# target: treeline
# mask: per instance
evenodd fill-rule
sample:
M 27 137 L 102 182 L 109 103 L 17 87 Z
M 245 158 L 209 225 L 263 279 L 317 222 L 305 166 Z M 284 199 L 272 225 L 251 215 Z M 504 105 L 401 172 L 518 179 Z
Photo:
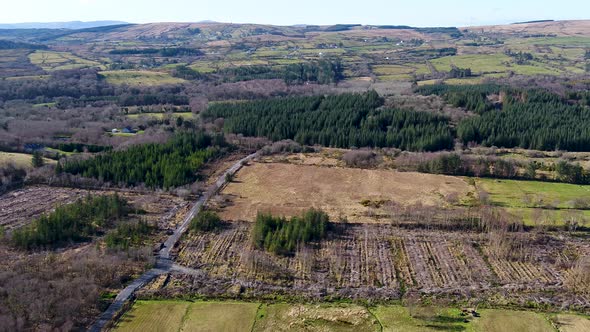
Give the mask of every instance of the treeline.
M 115 194 L 110 196 L 89 196 L 74 203 L 56 208 L 54 212 L 42 216 L 31 223 L 31 224 L 14 231 L 12 235 L 12 241 L 15 246 L 24 249 L 44 248 L 60 246 L 72 242 L 78 242 L 87 240 L 87 238 L 96 234 L 103 228 L 108 226 L 115 220 L 122 218 L 128 214 L 129 208 L 126 200 Z
M 450 70 L 449 75 L 449 77 L 452 78 L 462 78 L 471 77 L 472 75 L 472 70 L 469 68 L 462 68 L 454 67 Z
M 333 84 L 337 83 L 343 79 L 343 68 L 340 59 L 323 59 L 323 60 L 292 64 L 284 66 L 259 65 L 232 67 L 221 69 L 216 74 L 221 76 L 222 80 L 228 82 L 234 82 L 261 79 L 282 79 L 288 84 L 302 84 L 306 82 L 315 82 L 321 84 Z
M 345 94 L 329 96 L 299 97 L 272 99 L 235 103 L 218 103 L 211 105 L 203 115 L 206 119 L 224 118 L 224 131 L 256 137 L 266 137 L 274 141 L 291 139 L 305 145 L 319 145 L 342 148 L 359 147 L 395 147 L 407 150 L 420 151 L 434 151 L 453 148 L 453 134 L 446 117 L 424 112 L 401 110 L 378 109 L 384 102 L 374 90 L 363 94 Z
M 92 153 L 96 153 L 105 151 L 109 151 L 113 148 L 110 146 L 105 146 L 89 144 L 77 143 L 61 143 L 52 145 L 52 147 L 61 151 L 66 152 L 84 152 L 86 151 Z
M 333 84 L 337 83 L 343 79 L 343 68 L 340 60 L 337 59 L 333 61 L 329 60 L 323 60 L 304 63 L 293 64 L 287 65 L 284 71 L 284 79 L 287 84 L 301 84 L 307 82 L 316 82 L 320 84 Z
M 419 88 L 418 92 L 425 94 L 435 94 L 440 95 L 448 102 L 458 107 L 464 107 L 481 115 L 470 117 L 460 122 L 457 129 L 458 138 L 465 143 L 473 142 L 487 146 L 493 146 L 509 148 L 518 147 L 526 149 L 545 150 L 590 151 L 590 113 L 588 109 L 578 103 L 572 104 L 561 97 L 547 91 L 536 89 L 520 89 L 490 85 L 463 87 L 465 86 L 438 86 Z
M 284 217 L 274 217 L 269 214 L 258 214 L 254 226 L 252 236 L 253 245 L 257 248 L 266 250 L 279 255 L 286 255 L 293 254 L 299 245 L 304 245 L 313 241 L 319 241 L 323 239 L 327 236 L 329 225 L 329 219 L 327 214 L 320 210 L 310 209 L 300 217 L 293 217 L 289 220 Z
M 187 56 L 199 56 L 203 55 L 203 52 L 197 49 L 181 47 L 172 47 L 170 48 L 153 48 L 131 49 L 115 49 L 110 51 L 109 53 L 115 55 L 158 55 L 164 57 Z
M 479 157 L 468 155 L 463 155 L 456 153 L 442 153 L 433 155 L 421 155 L 400 157 L 395 161 L 398 168 L 405 171 L 415 171 L 427 173 L 461 176 L 468 176 L 513 179 L 552 181 L 575 184 L 590 184 L 590 173 L 578 164 L 574 164 L 564 160 L 561 160 L 554 164 L 549 165 L 535 161 L 518 161 L 493 157 Z M 547 173 L 554 173 L 553 177 L 547 177 Z
M 121 85 L 114 86 L 107 82 L 97 69 L 75 69 L 71 70 L 62 70 L 53 72 L 47 79 L 0 80 L 0 102 L 12 100 L 24 100 L 36 103 L 56 102 L 56 107 L 63 109 L 74 107 L 83 107 L 89 104 L 95 104 L 99 107 L 109 104 L 117 104 L 125 106 L 166 104 L 179 105 L 189 105 L 189 99 L 183 87 L 178 85 L 174 85 L 147 87 L 140 87 Z
M 165 144 L 149 144 L 133 146 L 123 151 L 111 151 L 86 160 L 68 159 L 64 162 L 57 165 L 57 171 L 80 175 L 84 177 L 93 178 L 106 182 L 128 186 L 135 186 L 143 184 L 151 188 L 162 188 L 167 189 L 184 185 L 197 180 L 197 172 L 203 165 L 207 161 L 220 153 L 220 147 L 227 145 L 221 135 L 212 136 L 199 132 L 179 132 Z
M 45 45 L 37 44 L 33 44 L 21 42 L 17 42 L 6 40 L 0 40 L 0 49 L 28 49 L 32 50 L 43 49 L 47 49 L 49 48 Z

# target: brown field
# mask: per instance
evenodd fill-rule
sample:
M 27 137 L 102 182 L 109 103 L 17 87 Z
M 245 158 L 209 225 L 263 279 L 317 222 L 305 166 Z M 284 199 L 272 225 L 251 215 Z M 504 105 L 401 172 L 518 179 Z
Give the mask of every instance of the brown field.
M 299 214 L 310 207 L 320 208 L 326 211 L 334 221 L 345 216 L 349 221 L 360 222 L 375 222 L 373 207 L 367 205 L 379 206 L 391 202 L 401 205 L 411 205 L 419 203 L 428 206 L 445 206 L 445 197 L 452 195 L 462 198 L 467 196 L 472 189 L 462 178 L 418 173 L 331 167 L 308 166 L 279 163 L 252 163 L 237 174 L 235 181 L 229 184 L 222 192 L 221 200 L 229 200 L 221 205 L 229 205 L 221 210 L 221 216 L 227 220 L 243 220 L 252 221 L 258 212 L 270 212 L 276 215 L 290 216 Z
M 472 27 L 467 28 L 467 30 L 478 32 L 485 31 L 485 32 L 508 33 L 521 33 L 530 35 L 533 34 L 555 34 L 561 36 L 587 36 L 590 32 L 590 21 L 586 20 L 573 20 L 571 21 L 567 21 L 545 22 L 522 24 L 503 25 Z
M 10 192 L 0 196 L 0 225 L 9 230 L 20 226 L 45 213 L 49 212 L 58 206 L 71 203 L 90 194 L 98 194 L 102 195 L 113 193 L 106 191 L 92 191 L 80 189 L 39 186 L 33 186 Z M 126 197 L 133 206 L 147 212 L 142 217 L 151 222 L 158 223 L 160 228 L 172 227 L 182 220 L 182 216 L 188 211 L 188 203 L 179 198 L 168 195 L 142 194 L 123 192 L 119 195 Z

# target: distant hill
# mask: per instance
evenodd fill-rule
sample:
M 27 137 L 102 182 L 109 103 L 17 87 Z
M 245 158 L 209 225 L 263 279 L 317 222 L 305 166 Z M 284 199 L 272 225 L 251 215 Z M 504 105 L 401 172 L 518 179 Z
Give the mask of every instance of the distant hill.
M 84 22 L 80 21 L 60 22 L 40 22 L 24 23 L 4 24 L 0 24 L 0 29 L 71 29 L 73 30 L 78 29 L 82 29 L 115 25 L 127 24 L 127 22 L 117 21 L 110 21 L 98 21 Z

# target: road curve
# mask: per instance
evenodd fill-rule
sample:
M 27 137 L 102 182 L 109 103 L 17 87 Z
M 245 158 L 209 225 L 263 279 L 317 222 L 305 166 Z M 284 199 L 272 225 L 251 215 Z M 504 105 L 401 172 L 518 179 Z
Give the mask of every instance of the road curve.
M 208 200 L 216 194 L 226 182 L 227 175 L 233 175 L 242 167 L 243 163 L 252 159 L 256 156 L 256 152 L 241 159 L 235 163 L 220 176 L 214 184 L 210 187 L 206 193 L 197 200 L 181 224 L 165 242 L 163 247 L 160 251 L 157 258 L 155 267 L 147 271 L 135 280 L 119 293 L 111 305 L 101 315 L 89 329 L 90 332 L 101 332 L 107 325 L 123 307 L 126 302 L 131 298 L 135 291 L 158 276 L 162 274 L 175 271 L 180 272 L 185 272 L 189 274 L 198 273 L 194 270 L 190 269 L 174 264 L 170 259 L 170 251 L 176 244 L 182 235 L 188 228 L 192 219 L 196 216 Z

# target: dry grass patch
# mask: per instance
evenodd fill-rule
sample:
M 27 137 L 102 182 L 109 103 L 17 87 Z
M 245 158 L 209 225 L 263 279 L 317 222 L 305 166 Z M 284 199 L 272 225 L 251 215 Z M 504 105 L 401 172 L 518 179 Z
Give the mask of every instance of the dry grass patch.
M 306 305 L 276 304 L 265 307 L 261 309 L 256 323 L 252 331 L 349 331 L 379 331 L 379 324 L 366 308 L 356 305 L 342 304 Z
M 552 320 L 555 322 L 557 327 L 560 332 L 577 332 L 590 331 L 590 319 L 584 316 L 569 314 L 560 314 L 555 316 Z
M 375 221 L 371 209 L 377 205 L 382 205 L 391 201 L 401 205 L 407 205 L 419 203 L 428 206 L 445 206 L 445 197 L 452 195 L 463 197 L 472 189 L 463 179 L 456 177 L 386 170 L 373 170 L 331 167 L 306 166 L 277 163 L 254 163 L 250 166 L 244 167 L 237 175 L 234 182 L 230 183 L 221 193 L 232 202 L 221 210 L 221 216 L 227 220 L 253 220 L 258 212 L 269 212 L 275 215 L 294 216 L 311 207 L 320 208 L 327 212 L 334 221 L 343 215 L 350 221 L 371 222 Z M 366 204 L 372 202 L 381 202 L 378 204 Z

